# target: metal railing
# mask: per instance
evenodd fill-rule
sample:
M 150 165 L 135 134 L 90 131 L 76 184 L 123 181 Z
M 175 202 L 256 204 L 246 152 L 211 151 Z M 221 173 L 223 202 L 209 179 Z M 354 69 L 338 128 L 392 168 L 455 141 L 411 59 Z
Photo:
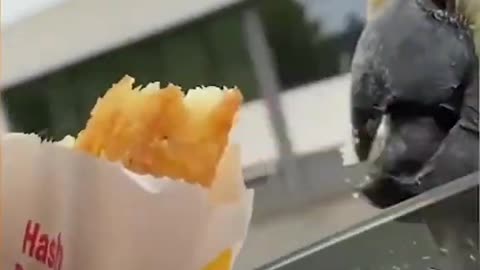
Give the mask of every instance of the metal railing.
M 414 212 L 418 210 L 437 203 L 450 197 L 477 187 L 479 184 L 479 176 L 477 171 L 476 173 L 469 175 L 436 188 L 410 199 L 405 201 L 385 210 L 376 216 L 359 223 L 347 229 L 334 234 L 303 248 L 286 255 L 274 261 L 259 267 L 255 270 L 274 270 L 303 259 L 318 252 L 350 238 L 378 227 L 382 225 Z

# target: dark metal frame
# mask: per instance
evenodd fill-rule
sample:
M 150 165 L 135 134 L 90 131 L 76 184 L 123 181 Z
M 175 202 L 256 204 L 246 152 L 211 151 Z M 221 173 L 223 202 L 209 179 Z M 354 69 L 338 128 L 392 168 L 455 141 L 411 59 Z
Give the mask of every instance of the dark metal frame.
M 293 263 L 338 243 L 375 228 L 421 209 L 439 202 L 453 196 L 479 186 L 479 175 L 477 171 L 476 173 L 469 175 L 436 188 L 394 206 L 382 212 L 376 216 L 359 223 L 345 230 L 341 231 L 294 252 L 286 255 L 278 259 L 257 268 L 254 270 L 274 270 L 279 269 L 283 266 Z

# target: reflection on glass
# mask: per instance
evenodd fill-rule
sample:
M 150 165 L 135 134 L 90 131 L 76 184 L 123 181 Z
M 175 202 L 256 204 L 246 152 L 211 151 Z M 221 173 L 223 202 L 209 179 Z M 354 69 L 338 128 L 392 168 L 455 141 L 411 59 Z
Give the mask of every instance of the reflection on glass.
M 18 85 L 6 91 L 3 95 L 15 131 L 34 132 L 58 139 L 67 134 L 76 134 L 84 124 L 93 105 L 98 97 L 125 74 L 135 77 L 140 85 L 152 81 L 160 81 L 162 85 L 172 82 L 188 88 L 200 85 L 218 85 L 237 86 L 241 88 L 247 101 L 259 97 L 256 82 L 245 45 L 240 12 L 229 13 L 218 14 L 210 20 L 196 22 L 164 34 L 152 36 L 142 41 L 106 53 L 50 74 L 38 79 Z

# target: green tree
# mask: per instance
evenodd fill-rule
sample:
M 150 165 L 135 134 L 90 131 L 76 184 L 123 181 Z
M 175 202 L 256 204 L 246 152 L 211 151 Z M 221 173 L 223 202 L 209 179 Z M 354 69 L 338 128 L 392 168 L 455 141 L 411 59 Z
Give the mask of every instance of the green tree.
M 327 40 L 322 40 L 320 37 L 321 24 L 308 21 L 305 15 L 303 6 L 293 0 L 265 0 L 259 3 L 259 11 L 265 30 L 266 36 L 273 53 L 276 66 L 283 87 L 287 88 L 310 81 L 319 79 L 321 73 L 328 74 L 332 71 L 326 70 L 326 66 L 331 66 L 332 62 L 326 63 L 319 59 L 321 55 L 325 55 L 324 50 L 331 51 L 331 47 Z

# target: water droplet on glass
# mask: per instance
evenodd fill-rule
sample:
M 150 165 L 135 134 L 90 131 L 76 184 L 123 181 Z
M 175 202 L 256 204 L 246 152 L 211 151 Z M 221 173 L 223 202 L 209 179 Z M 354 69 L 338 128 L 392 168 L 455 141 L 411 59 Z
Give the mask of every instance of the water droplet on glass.
M 389 250 L 389 254 L 394 254 L 394 251 L 393 250 Z
M 350 184 L 351 183 L 351 179 L 350 178 L 346 178 L 345 181 L 346 183 Z
M 360 196 L 361 195 L 357 192 L 353 192 L 355 193 L 352 193 L 353 198 L 358 199 Z
M 417 242 L 415 241 L 412 242 L 413 245 L 417 245 Z
M 455 67 L 456 65 L 456 63 L 455 62 L 451 62 L 450 65 L 451 67 Z
M 410 265 L 406 263 L 405 264 L 404 263 L 402 267 L 404 268 L 402 269 L 410 269 Z
M 469 258 L 473 261 L 475 262 L 477 260 L 475 256 L 472 254 L 470 254 Z
M 423 255 L 422 260 L 429 260 L 432 258 L 429 256 L 424 256 Z
M 392 269 L 395 270 L 401 270 L 401 268 L 397 266 L 392 266 Z

